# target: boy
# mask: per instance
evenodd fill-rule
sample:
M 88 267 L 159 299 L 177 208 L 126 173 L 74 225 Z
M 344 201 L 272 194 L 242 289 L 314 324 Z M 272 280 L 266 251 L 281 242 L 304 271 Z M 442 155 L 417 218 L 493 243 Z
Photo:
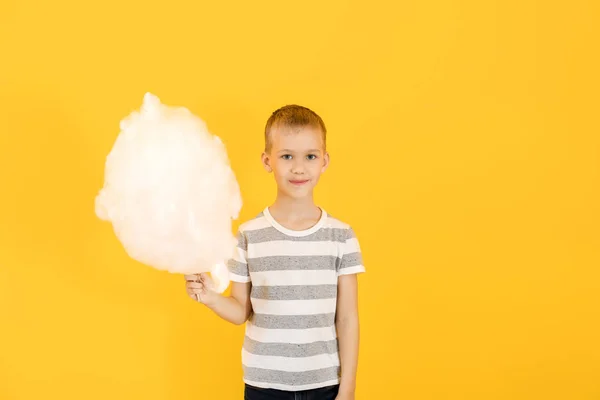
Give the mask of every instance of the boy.
M 329 215 L 313 201 L 313 190 L 329 163 L 329 155 L 326 150 L 326 128 L 321 118 L 313 110 L 293 104 L 276 110 L 267 121 L 265 132 L 265 150 L 261 157 L 266 172 L 273 173 L 277 186 L 276 200 L 254 218 L 240 225 L 235 256 L 228 263 L 232 285 L 230 296 L 222 296 L 211 290 L 212 282 L 207 274 L 186 276 L 187 293 L 194 299 L 204 304 L 222 318 L 235 324 L 247 323 L 242 354 L 246 400 L 281 399 L 349 400 L 354 398 L 359 342 L 359 325 L 357 305 L 357 274 L 365 271 L 358 242 L 351 227 Z

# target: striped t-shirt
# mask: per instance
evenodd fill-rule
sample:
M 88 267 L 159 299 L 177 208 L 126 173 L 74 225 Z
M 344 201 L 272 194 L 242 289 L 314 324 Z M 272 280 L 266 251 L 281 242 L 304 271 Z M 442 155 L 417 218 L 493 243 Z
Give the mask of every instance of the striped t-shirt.
M 311 228 L 300 231 L 287 229 L 274 220 L 267 206 L 258 216 L 240 225 L 238 232 L 238 245 L 234 256 L 229 262 L 230 279 L 235 282 L 251 282 L 251 302 L 253 311 L 247 323 L 242 351 L 242 361 L 245 383 L 258 387 L 293 391 L 304 390 L 338 384 L 340 380 L 340 363 L 335 321 L 338 276 L 364 272 L 360 247 L 353 230 L 349 225 L 330 216 L 321 208 L 321 219 Z

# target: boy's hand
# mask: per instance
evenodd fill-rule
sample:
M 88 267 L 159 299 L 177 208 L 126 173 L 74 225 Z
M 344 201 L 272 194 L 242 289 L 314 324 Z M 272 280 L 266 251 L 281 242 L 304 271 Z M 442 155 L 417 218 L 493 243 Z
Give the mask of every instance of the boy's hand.
M 355 394 L 354 389 L 348 389 L 343 386 L 341 386 L 335 400 L 354 400 L 355 398 Z
M 186 289 L 189 296 L 193 299 L 210 307 L 219 295 L 213 290 L 214 286 L 212 279 L 205 273 L 200 273 L 202 274 L 185 275 L 186 283 Z

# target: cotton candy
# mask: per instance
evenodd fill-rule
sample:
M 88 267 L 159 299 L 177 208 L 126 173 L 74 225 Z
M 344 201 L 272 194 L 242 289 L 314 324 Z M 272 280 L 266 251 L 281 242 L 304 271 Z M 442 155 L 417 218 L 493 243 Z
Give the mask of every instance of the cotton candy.
M 233 257 L 237 241 L 231 230 L 232 220 L 237 219 L 242 205 L 240 189 L 230 165 L 226 149 L 219 137 L 210 133 L 205 122 L 185 108 L 165 105 L 156 95 L 146 93 L 139 111 L 134 111 L 120 122 L 120 131 L 110 152 L 106 158 L 104 184 L 95 198 L 95 211 L 98 218 L 110 222 L 117 237 L 130 257 L 153 268 L 174 273 L 191 274 L 211 272 L 216 292 L 223 292 L 230 283 L 226 262 Z

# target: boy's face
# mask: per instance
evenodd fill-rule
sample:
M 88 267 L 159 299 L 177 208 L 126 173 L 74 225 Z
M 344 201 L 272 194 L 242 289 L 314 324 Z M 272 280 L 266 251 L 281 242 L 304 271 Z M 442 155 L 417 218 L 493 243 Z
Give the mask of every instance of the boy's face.
M 311 195 L 321 175 L 327 168 L 329 161 L 329 155 L 324 151 L 321 131 L 317 128 L 307 126 L 298 128 L 280 127 L 272 128 L 270 133 L 271 143 L 271 149 L 269 153 L 263 153 L 262 157 L 263 165 L 268 172 L 273 172 L 279 191 L 293 198 L 301 198 Z

